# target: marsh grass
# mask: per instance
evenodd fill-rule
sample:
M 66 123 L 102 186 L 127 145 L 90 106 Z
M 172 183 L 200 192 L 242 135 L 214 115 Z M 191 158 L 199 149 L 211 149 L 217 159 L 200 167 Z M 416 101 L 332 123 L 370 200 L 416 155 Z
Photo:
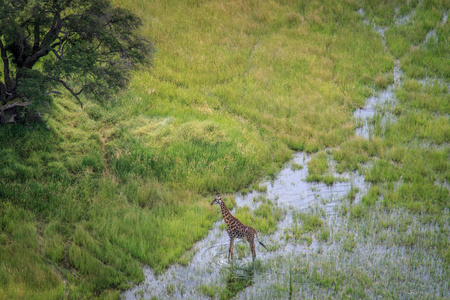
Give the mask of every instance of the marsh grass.
M 299 164 L 293 163 L 291 167 L 292 172 L 293 171 L 301 170 L 305 167 L 304 166 Z
M 222 271 L 222 278 L 221 282 L 224 282 L 224 285 L 203 285 L 199 287 L 199 291 L 204 295 L 214 299 L 229 299 L 233 298 L 241 291 L 250 286 L 254 284 L 255 277 L 258 273 L 262 271 L 262 265 L 258 260 L 257 262 L 242 266 L 231 265 Z
M 447 249 L 448 241 L 448 209 L 437 222 L 426 213 L 417 213 L 407 208 L 398 207 L 387 210 L 377 203 L 372 204 L 365 201 L 354 203 L 350 200 L 355 192 L 351 191 L 343 201 L 354 212 L 365 210 L 362 215 L 346 218 L 345 216 L 333 225 L 333 234 L 329 237 L 331 243 L 317 244 L 311 249 L 304 247 L 304 253 L 291 256 L 283 255 L 263 262 L 269 271 L 267 275 L 259 278 L 260 284 L 244 294 L 244 297 L 256 293 L 264 298 L 306 298 L 310 297 L 355 298 L 400 297 L 408 294 L 420 298 L 447 298 L 449 294 Z M 319 228 L 320 211 L 312 210 L 307 213 L 299 214 L 300 218 L 308 222 L 312 228 Z M 378 199 L 379 187 L 374 184 L 367 194 Z
M 252 211 L 248 206 L 241 207 L 237 208 L 235 215 L 242 223 L 247 224 L 253 224 L 249 225 L 262 234 L 273 234 L 277 230 L 278 226 L 278 222 L 284 219 L 286 213 L 285 209 L 282 208 L 271 203 L 261 203 L 257 208 Z
M 444 14 L 450 7 L 448 3 L 444 1 L 434 1 L 411 1 L 407 3 L 400 1 L 391 1 L 387 3 L 372 1 L 366 1 L 363 5 L 365 12 L 374 23 L 380 26 L 386 26 L 390 25 L 386 33 L 387 44 L 391 53 L 395 56 L 400 59 L 402 67 L 408 76 L 414 78 L 423 78 L 427 76 L 431 73 L 440 78 L 448 78 L 450 73 L 448 68 L 449 60 L 447 53 L 449 52 L 449 46 L 446 40 L 448 36 L 450 28 L 449 22 L 442 23 Z M 435 35 L 427 39 L 427 34 L 434 29 Z M 395 19 L 400 19 L 407 16 L 404 22 L 395 22 Z
M 378 34 L 361 19 L 359 4 L 352 1 L 228 1 L 132 1 L 114 0 L 114 4 L 133 10 L 143 19 L 143 35 L 155 42 L 157 50 L 154 69 L 136 71 L 129 89 L 99 105 L 85 98 L 85 109 L 81 110 L 72 98 L 61 96 L 53 102 L 45 124 L 9 125 L 0 127 L 0 298 L 116 298 L 130 283 L 143 281 L 142 263 L 159 272 L 176 262 L 187 263 L 193 243 L 203 237 L 220 216 L 210 206 L 210 194 L 225 193 L 247 188 L 264 175 L 274 176 L 295 150 L 319 153 L 309 166 L 317 178 L 331 184 L 335 179 L 329 175 L 328 156 L 321 150 L 332 146 L 337 171 L 355 170 L 377 157 L 367 174 L 367 179 L 380 188 L 369 193 L 359 208 L 348 207 L 352 222 L 364 221 L 377 204 L 390 211 L 400 207 L 416 213 L 426 211 L 430 222 L 442 222 L 442 211 L 448 207 L 449 155 L 446 143 L 449 139 L 448 114 L 448 91 L 445 84 L 419 85 L 417 79 L 434 75 L 448 81 L 448 42 L 442 38 L 448 36 L 449 23 L 434 25 L 448 6 L 445 2 L 411 1 L 410 7 L 404 3 L 367 1 L 362 4 L 367 15 L 378 24 L 389 25 L 397 7 L 402 16 L 417 6 L 416 18 L 423 24 L 409 25 L 387 32 L 387 45 L 393 49 L 387 52 Z M 398 89 L 399 105 L 395 110 L 398 120 L 368 142 L 354 136 L 352 112 L 363 105 L 375 86 L 380 89 L 391 83 L 394 60 L 391 53 L 398 57 L 410 81 Z M 337 269 L 334 262 L 324 261 L 318 267 L 331 272 L 314 271 L 310 278 L 319 288 L 334 291 L 336 296 L 363 297 L 362 284 Z M 237 212 L 239 219 L 265 234 L 273 233 L 285 213 L 273 204 L 262 202 L 253 213 L 241 207 Z M 318 215 L 297 219 L 299 236 L 311 243 L 313 234 L 323 241 L 334 238 Z M 300 261 L 292 268 L 291 291 L 294 298 L 310 267 Z M 441 226 L 436 252 L 448 263 L 450 255 L 445 229 Z M 252 282 L 231 279 L 225 297 L 233 296 Z M 422 32 L 436 27 L 436 38 L 425 39 Z M 398 243 L 415 244 L 420 234 L 416 233 Z M 410 38 L 422 44 L 407 47 Z M 205 289 L 207 295 L 221 293 Z M 362 279 L 368 273 L 358 269 Z M 380 224 L 392 224 L 387 218 Z M 428 150 L 423 143 L 434 146 Z
M 448 181 L 449 164 L 448 159 L 449 152 L 448 143 L 450 139 L 448 116 L 449 108 L 448 73 L 445 69 L 448 64 L 448 57 L 441 52 L 437 53 L 435 47 L 445 51 L 446 45 L 444 32 L 449 28 L 449 22 L 442 23 L 444 12 L 449 10 L 448 4 L 437 1 L 425 1 L 421 2 L 412 2 L 408 5 L 402 2 L 379 3 L 367 2 L 363 5 L 364 13 L 376 26 L 388 26 L 386 32 L 387 49 L 400 60 L 401 68 L 405 70 L 401 85 L 397 86 L 395 91 L 398 102 L 395 106 L 377 115 L 374 119 L 375 136 L 368 140 L 350 139 L 342 144 L 340 148 L 332 152 L 337 162 L 337 171 L 358 169 L 364 173 L 366 179 L 375 185 L 362 200 L 364 206 L 372 206 L 382 197 L 382 204 L 389 209 L 399 206 L 408 208 L 416 213 L 425 212 L 438 215 L 436 219 L 440 218 L 442 210 L 449 206 L 449 190 L 441 186 Z M 383 123 L 383 115 L 388 111 L 396 116 L 396 122 Z M 436 34 L 433 38 L 426 39 L 427 34 L 432 31 Z M 362 169 L 362 165 L 373 160 L 370 167 Z M 393 10 L 385 9 L 389 6 L 395 6 Z M 361 214 L 354 212 L 354 217 Z M 424 64 L 425 59 L 430 63 Z M 403 18 L 403 21 L 395 21 Z M 421 58 L 417 60 L 419 53 Z M 439 66 L 434 64 L 439 62 Z
M 388 58 L 374 50 L 383 49 L 375 35 L 368 29 L 353 25 L 359 22 L 357 15 L 347 10 L 353 8 L 348 4 L 330 4 L 317 8 L 316 4 L 306 5 L 302 13 L 292 11 L 290 2 L 281 3 L 273 2 L 261 4 L 233 1 L 226 6 L 213 3 L 194 5 L 181 2 L 170 8 L 162 4 L 154 3 L 148 7 L 135 3 L 116 1 L 122 5 L 136 7 L 144 19 L 150 19 L 143 31 L 150 32 L 157 42 L 159 49 L 153 74 L 143 74 L 133 82 L 132 92 L 140 103 L 146 103 L 145 108 L 151 114 L 167 114 L 168 109 L 172 109 L 172 115 L 183 118 L 176 112 L 212 117 L 222 110 L 229 113 L 240 122 L 245 121 L 260 125 L 262 134 L 276 137 L 292 148 L 298 150 L 317 151 L 319 145 L 336 145 L 345 136 L 350 134 L 348 120 L 341 113 L 352 107 L 355 97 L 362 104 L 361 87 L 349 84 L 358 77 L 352 72 L 363 72 L 368 80 L 388 69 L 391 63 Z M 188 32 L 182 36 L 177 36 L 179 44 L 165 43 L 168 30 L 170 35 L 174 34 L 174 22 L 168 28 L 163 26 L 163 15 L 168 19 L 187 9 L 191 18 L 180 23 Z M 270 143 L 271 153 L 282 153 L 281 143 Z M 346 60 L 353 55 L 345 50 L 353 47 L 360 55 L 358 59 Z M 382 65 L 367 64 L 364 55 L 369 54 Z M 357 43 L 353 37 L 365 35 L 366 44 Z M 334 78 L 341 86 L 336 87 L 330 80 Z M 324 120 L 321 112 L 331 117 Z M 245 13 L 232 13 L 237 9 Z M 188 43 L 197 39 L 199 43 Z M 335 22 L 343 24 L 336 27 Z
M 447 113 L 448 92 L 446 86 L 437 82 L 423 85 L 412 79 L 406 81 L 398 90 L 399 103 L 394 110 L 397 111 L 397 121 L 389 124 L 384 124 L 384 131 L 383 136 L 379 136 L 381 149 L 377 151 L 377 158 L 366 172 L 366 179 L 380 186 L 376 193 L 383 197 L 383 204 L 388 208 L 394 207 L 398 205 L 407 207 L 416 212 L 438 213 L 448 206 L 449 193 L 447 188 L 442 188 L 442 184 L 448 180 L 449 166 L 448 157 L 449 153 L 448 142 L 450 135 Z M 370 199 L 368 203 L 374 203 L 377 197 L 373 197 L 370 193 L 363 199 Z M 342 152 L 337 151 L 338 158 L 343 157 Z M 377 124 L 382 120 L 376 119 Z M 363 162 L 365 157 L 360 157 Z
M 289 227 L 284 230 L 284 237 L 286 241 L 292 241 L 295 243 L 305 243 L 309 246 L 312 242 L 313 238 L 320 241 L 324 242 L 328 241 L 330 236 L 330 232 L 323 217 L 324 215 L 323 211 L 317 207 L 306 212 L 299 212 L 295 211 L 292 216 L 292 223 Z
M 340 179 L 334 177 L 331 167 L 329 163 L 327 154 L 324 152 L 320 152 L 308 162 L 308 175 L 305 180 L 308 182 L 323 182 L 329 185 L 331 185 Z

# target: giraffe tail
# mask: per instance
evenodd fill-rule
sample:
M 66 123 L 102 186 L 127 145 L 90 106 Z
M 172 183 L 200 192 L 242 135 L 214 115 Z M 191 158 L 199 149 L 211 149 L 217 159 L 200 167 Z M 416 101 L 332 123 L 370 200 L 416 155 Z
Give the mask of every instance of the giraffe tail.
M 259 243 L 268 251 L 268 250 L 264 244 L 260 241 L 258 240 Z
M 258 236 L 256 233 L 256 236 L 258 240 L 259 244 L 260 244 L 268 251 L 267 247 L 260 241 Z

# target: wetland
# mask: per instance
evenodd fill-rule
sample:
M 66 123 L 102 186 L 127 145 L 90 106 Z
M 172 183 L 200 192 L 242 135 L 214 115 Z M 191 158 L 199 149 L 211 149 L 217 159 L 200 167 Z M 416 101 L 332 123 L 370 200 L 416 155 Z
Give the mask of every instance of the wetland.
M 436 0 L 384 1 L 321 0 L 239 1 L 136 1 L 112 0 L 113 4 L 136 13 L 142 19 L 142 34 L 154 42 L 156 51 L 152 68 L 135 71 L 129 88 L 104 101 L 83 98 L 83 110 L 68 94 L 57 95 L 45 113 L 44 124 L 13 124 L 0 126 L 0 299 L 292 299 L 315 298 L 365 298 L 450 299 L 450 136 L 449 3 Z M 219 193 L 235 217 L 255 229 L 268 250 L 256 245 L 257 260 L 253 265 L 247 241 L 235 241 L 235 260 L 227 261 L 229 240 L 219 208 L 209 203 Z
M 126 299 L 153 298 L 162 299 L 178 298 L 265 299 L 344 298 L 378 298 L 382 297 L 407 298 L 449 298 L 448 264 L 436 250 L 436 244 L 440 238 L 448 239 L 449 225 L 449 211 L 447 206 L 442 213 L 445 220 L 438 225 L 434 222 L 429 223 L 424 215 L 415 215 L 400 206 L 387 209 L 379 203 L 379 187 L 363 177 L 373 167 L 371 162 L 361 165 L 352 172 L 336 172 L 332 148 L 324 151 L 329 182 L 319 176 L 311 178 L 309 166 L 318 155 L 299 152 L 271 179 L 259 184 L 263 187 L 248 192 L 229 195 L 237 216 L 242 209 L 254 214 L 261 203 L 269 203 L 279 214 L 272 233 L 263 236 L 269 252 L 258 246 L 258 261 L 256 265 L 250 264 L 248 244 L 244 240 L 236 245 L 242 252 L 239 257 L 231 262 L 227 260 L 229 239 L 221 220 L 214 224 L 207 237 L 193 246 L 191 262 L 184 266 L 174 265 L 162 274 L 155 275 L 149 268 L 145 270 L 145 282 L 121 295 Z M 362 107 L 355 110 L 354 115 L 356 123 L 355 136 L 368 140 L 381 136 L 399 118 L 393 113 L 398 104 L 396 90 L 402 87 L 404 74 L 399 60 L 395 59 L 392 72 L 393 80 L 386 88 L 375 90 Z M 386 51 L 388 50 L 385 33 L 390 27 L 379 27 L 371 25 L 380 35 Z M 411 19 L 410 14 L 395 20 L 394 25 L 404 25 Z M 448 204 L 449 191 L 447 183 L 440 187 Z M 434 82 L 429 80 L 418 80 L 424 86 Z M 427 33 L 425 44 L 434 33 L 434 29 Z M 383 128 L 377 134 L 374 129 L 375 125 Z M 442 24 L 446 23 L 447 17 L 444 11 Z M 359 12 L 364 18 L 364 10 L 360 8 Z M 363 23 L 372 24 L 366 18 Z

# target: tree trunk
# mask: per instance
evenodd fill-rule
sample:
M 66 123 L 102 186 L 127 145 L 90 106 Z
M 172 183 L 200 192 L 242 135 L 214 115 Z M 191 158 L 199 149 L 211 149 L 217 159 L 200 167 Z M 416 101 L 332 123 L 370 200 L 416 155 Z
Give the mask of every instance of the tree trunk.
M 7 56 L 6 50 L 1 39 L 0 40 L 0 56 L 3 63 L 3 73 L 4 83 L 0 81 L 0 90 L 1 104 L 5 105 L 8 102 L 14 99 L 15 95 L 16 85 L 16 83 L 10 76 L 9 60 Z
M 25 107 L 31 104 L 30 102 L 15 102 L 15 103 L 3 105 L 4 106 L 0 106 L 0 124 L 15 123 L 15 117 L 17 116 L 16 112 L 16 108 L 19 107 Z

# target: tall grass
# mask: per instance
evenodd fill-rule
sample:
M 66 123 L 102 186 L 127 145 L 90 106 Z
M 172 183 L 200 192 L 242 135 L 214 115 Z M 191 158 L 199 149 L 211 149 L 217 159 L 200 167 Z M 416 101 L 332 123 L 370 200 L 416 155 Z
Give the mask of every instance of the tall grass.
M 38 124 L 4 126 L 0 128 L 0 298 L 117 298 L 130 282 L 143 280 L 141 265 L 146 264 L 159 271 L 178 261 L 194 242 L 204 236 L 218 216 L 205 198 L 212 193 L 233 191 L 244 188 L 265 175 L 273 175 L 295 150 L 316 152 L 327 147 L 342 147 L 336 152 L 341 170 L 354 169 L 374 156 L 383 156 L 370 174 L 371 181 L 390 184 L 399 178 L 405 178 L 405 189 L 382 191 L 387 206 L 404 196 L 416 199 L 408 186 L 422 183 L 407 166 L 414 156 L 401 157 L 406 143 L 415 143 L 416 137 L 441 146 L 448 140 L 448 122 L 442 112 L 447 113 L 445 87 L 427 87 L 422 89 L 412 82 L 400 90 L 399 122 L 386 130 L 386 142 L 354 139 L 352 112 L 363 105 L 376 81 L 381 85 L 393 67 L 393 57 L 386 51 L 380 38 L 357 12 L 361 5 L 353 1 L 194 1 L 132 1 L 114 0 L 114 4 L 133 10 L 143 19 L 143 34 L 155 42 L 157 50 L 154 68 L 135 71 L 130 88 L 101 104 L 85 99 L 85 109 L 81 109 L 67 94 L 55 99 L 45 120 L 50 129 Z M 448 148 L 430 153 L 416 147 L 423 164 L 415 164 L 427 182 L 426 194 L 433 194 L 425 206 L 430 212 L 446 206 L 445 191 L 433 184 L 449 181 Z M 414 74 L 416 66 L 446 77 L 445 43 L 431 38 L 424 47 L 395 50 L 408 74 Z M 272 232 L 282 214 L 263 204 L 255 219 L 260 230 Z M 378 17 L 385 7 L 373 5 L 366 12 L 385 21 L 392 11 Z M 447 33 L 448 25 L 442 25 L 435 31 L 439 37 Z M 438 14 L 423 17 L 435 22 Z M 438 12 L 446 5 L 437 3 Z M 412 105 L 421 111 L 408 111 Z M 430 96 L 430 101 L 424 101 L 422 95 Z M 352 148 L 358 155 L 356 160 L 352 154 Z M 400 5 L 402 13 L 409 8 Z
M 143 18 L 150 20 L 143 30 L 151 33 L 157 43 L 158 52 L 153 73 L 141 72 L 132 85 L 131 94 L 139 112 L 152 116 L 170 115 L 185 122 L 186 116 L 200 116 L 210 118 L 231 117 L 244 128 L 256 126 L 263 138 L 275 138 L 293 149 L 312 151 L 317 151 L 318 147 L 336 145 L 351 133 L 351 124 L 347 112 L 362 104 L 368 92 L 363 85 L 358 84 L 361 77 L 368 83 L 378 74 L 383 73 L 392 67 L 393 61 L 382 51 L 383 46 L 376 34 L 362 24 L 353 4 L 336 2 L 324 3 L 316 2 L 301 4 L 301 11 L 297 11 L 295 2 L 230 1 L 224 6 L 215 2 L 203 3 L 181 2 L 171 7 L 161 3 L 144 6 L 136 2 L 115 1 L 120 4 L 138 11 Z M 167 39 L 175 34 L 175 23 L 185 32 L 176 41 Z M 271 143 L 267 149 L 276 154 L 279 143 Z M 189 18 L 177 18 L 181 12 L 189 12 Z M 165 18 L 173 22 L 166 26 Z M 365 43 L 358 41 L 364 36 Z

